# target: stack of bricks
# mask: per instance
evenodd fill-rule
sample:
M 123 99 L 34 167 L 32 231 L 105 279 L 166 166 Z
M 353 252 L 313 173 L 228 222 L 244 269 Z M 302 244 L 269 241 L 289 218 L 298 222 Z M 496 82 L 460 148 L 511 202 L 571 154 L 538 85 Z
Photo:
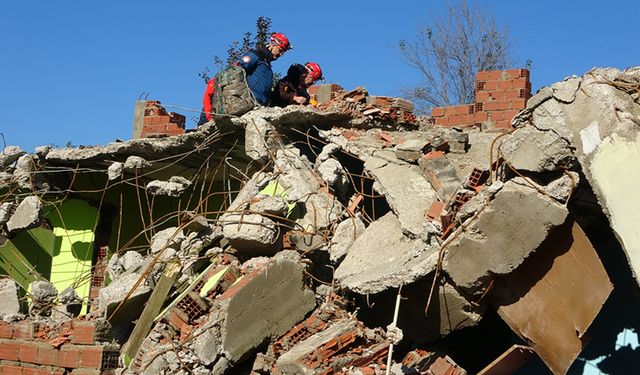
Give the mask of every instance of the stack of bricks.
M 471 104 L 443 107 L 437 107 L 432 110 L 432 120 L 436 126 L 457 127 L 467 127 L 476 126 L 488 129 L 511 129 L 511 121 L 515 115 L 526 107 L 526 102 L 531 96 L 531 84 L 529 80 L 530 72 L 526 69 L 512 69 L 514 70 L 490 71 L 477 72 L 476 81 L 475 103 Z
M 183 134 L 185 133 L 185 116 L 174 112 L 167 112 L 161 105 L 160 101 L 146 101 L 144 112 L 142 131 L 141 132 L 140 137 L 148 137 L 171 136 Z
M 10 323 L 0 323 L 0 374 L 35 375 L 54 374 L 58 375 L 73 374 L 111 374 L 118 366 L 119 349 L 117 345 L 109 343 L 110 327 L 105 321 L 94 321 L 70 320 L 61 325 L 49 326 L 43 323 L 38 323 L 31 321 L 21 321 Z
M 324 84 L 320 85 L 314 85 L 308 88 L 308 93 L 311 99 L 312 100 L 319 104 L 326 102 L 335 98 L 339 93 L 344 92 L 344 89 L 340 85 L 336 84 Z

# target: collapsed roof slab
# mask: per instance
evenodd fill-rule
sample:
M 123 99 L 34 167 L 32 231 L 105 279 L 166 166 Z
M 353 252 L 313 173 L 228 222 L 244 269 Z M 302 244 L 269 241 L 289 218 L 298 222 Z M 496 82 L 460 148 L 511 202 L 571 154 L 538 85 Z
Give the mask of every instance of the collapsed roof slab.
M 599 201 L 625 251 L 636 279 L 640 284 L 640 234 L 637 230 L 636 222 L 640 216 L 640 201 L 629 198 L 629 192 L 635 191 L 640 171 L 636 163 L 630 161 L 637 160 L 640 155 L 640 105 L 638 101 L 638 89 L 640 85 L 640 68 L 636 67 L 621 71 L 610 68 L 595 68 L 581 77 L 574 77 L 555 84 L 542 90 L 529 101 L 527 108 L 514 119 L 514 123 L 523 124 L 533 130 L 553 132 L 570 143 L 586 177 Z
M 400 222 L 394 213 L 390 212 L 381 218 L 371 223 L 350 247 L 347 255 L 335 272 L 335 279 L 342 287 L 361 294 L 377 293 L 390 288 L 397 288 L 403 285 L 411 283 L 435 270 L 438 254 L 438 248 L 430 245 L 419 239 L 411 239 L 403 234 Z
M 481 292 L 482 288 L 487 286 L 491 278 L 498 274 L 508 274 L 518 267 L 530 254 L 536 250 L 551 230 L 564 222 L 568 212 L 567 208 L 548 197 L 539 193 L 535 189 L 508 181 L 496 195 L 494 199 L 478 210 L 461 234 L 453 237 L 447 245 L 443 263 L 444 270 L 449 274 L 456 285 L 471 293 Z
M 593 247 L 579 225 L 570 220 L 549 236 L 535 253 L 511 274 L 497 278 L 488 297 L 491 305 L 495 307 L 503 320 L 534 349 L 555 375 L 564 375 L 587 343 L 584 334 L 602 307 L 611 292 L 613 287 L 605 270 Z
M 418 237 L 424 232 L 426 220 L 425 214 L 433 202 L 437 200 L 437 193 L 424 176 L 418 166 L 409 164 L 397 159 L 392 151 L 380 151 L 373 157 L 369 158 L 365 163 L 365 168 L 375 179 L 374 188 L 379 192 L 384 195 L 390 207 L 397 216 L 403 231 L 414 237 Z

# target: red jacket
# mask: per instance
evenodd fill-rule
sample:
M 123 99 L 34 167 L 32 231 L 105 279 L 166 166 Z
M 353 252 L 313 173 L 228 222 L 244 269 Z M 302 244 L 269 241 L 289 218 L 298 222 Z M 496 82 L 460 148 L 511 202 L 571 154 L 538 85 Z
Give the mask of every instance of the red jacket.
M 207 120 L 210 121 L 212 118 L 212 100 L 214 92 L 215 78 L 213 78 L 208 81 L 203 97 L 203 111 L 205 114 Z

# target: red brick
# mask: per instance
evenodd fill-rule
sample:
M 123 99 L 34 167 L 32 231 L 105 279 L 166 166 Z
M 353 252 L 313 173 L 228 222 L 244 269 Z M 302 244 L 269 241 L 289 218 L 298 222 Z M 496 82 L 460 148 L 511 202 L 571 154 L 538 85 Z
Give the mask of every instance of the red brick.
M 497 120 L 499 121 L 494 121 L 494 128 L 499 129 L 506 129 L 511 128 L 511 125 L 509 120 Z
M 445 157 L 445 156 L 444 152 L 440 151 L 433 151 L 429 152 L 421 157 L 424 159 L 435 159 Z
M 503 119 L 506 120 L 510 121 L 521 111 L 517 110 L 510 110 L 506 111 L 503 111 L 504 115 Z
M 427 217 L 435 220 L 440 221 L 440 215 L 443 210 L 445 206 L 445 202 L 436 201 L 434 202 L 433 202 L 426 215 Z
M 4 364 L 0 366 L 0 373 L 3 375 L 21 375 L 23 374 L 21 366 Z
M 469 105 L 460 105 L 454 107 L 455 109 L 455 114 L 458 115 L 465 115 L 469 114 L 470 108 L 469 110 Z
M 513 88 L 519 89 L 523 88 L 527 88 L 528 80 L 525 78 L 519 78 L 511 81 L 512 87 Z
M 145 116 L 143 121 L 143 125 L 154 125 L 166 123 L 170 123 L 171 117 L 167 115 L 168 116 Z
M 38 343 L 38 357 L 37 364 L 56 366 L 58 365 L 59 354 L 59 350 L 55 349 L 52 345 L 45 343 Z
M 436 120 L 435 124 L 437 125 L 444 126 L 448 126 L 449 124 L 449 118 L 447 117 L 438 117 L 434 120 Z
M 488 117 L 488 113 L 483 111 L 481 112 L 476 112 L 474 115 L 474 122 L 483 122 L 487 121 Z
M 483 109 L 485 111 L 494 112 L 492 111 L 497 111 L 500 105 L 499 106 L 499 101 L 486 101 L 488 102 L 484 102 Z
M 21 339 L 32 340 L 34 332 L 34 326 L 32 322 L 22 322 L 13 324 L 13 339 Z
M 449 107 L 444 107 L 444 116 L 452 116 L 456 115 L 456 106 L 447 106 Z
M 76 368 L 80 367 L 80 352 L 81 348 L 73 345 L 64 345 L 59 352 L 59 361 L 58 366 L 66 368 Z
M 475 98 L 476 102 L 481 102 L 485 101 L 489 99 L 489 92 L 485 91 L 476 91 Z
M 71 343 L 76 344 L 93 344 L 95 340 L 95 333 L 96 329 L 95 327 L 95 323 L 91 322 L 76 321 L 73 325 L 73 329 L 71 337 Z
M 488 81 L 496 81 L 503 80 L 503 71 L 499 70 L 495 70 L 497 71 L 489 71 L 489 77 Z
M 512 69 L 505 71 L 507 79 L 517 79 L 521 77 L 521 69 Z
M 43 367 L 28 367 L 24 366 L 22 372 L 23 370 L 22 375 L 64 375 L 65 371 L 65 370 L 61 368 Z
M 512 99 L 510 102 L 510 108 L 516 110 L 521 110 L 525 108 L 526 108 L 526 99 Z
M 476 81 L 485 81 L 490 79 L 490 71 L 479 71 L 476 75 Z
M 499 82 L 501 81 L 486 81 L 484 85 L 484 89 L 487 91 L 494 91 L 499 90 Z
M 17 361 L 18 359 L 19 343 L 13 340 L 2 340 L 0 343 L 0 360 L 6 360 Z
M 436 107 L 432 109 L 431 117 L 440 117 L 444 116 L 444 108 L 442 107 Z
M 38 345 L 36 342 L 22 341 L 20 343 L 18 356 L 21 362 L 32 363 L 38 363 Z
M 89 368 L 100 369 L 102 362 L 102 347 L 98 346 L 88 346 L 80 348 L 80 359 L 79 363 L 80 367 L 85 368 Z
M 521 89 L 511 89 L 503 91 L 504 97 L 503 99 L 509 100 L 513 99 L 517 99 L 520 98 L 520 93 Z
M 489 118 L 493 121 L 495 122 L 497 120 L 503 120 L 505 119 L 505 115 L 504 111 L 493 111 L 489 113 L 488 114 Z
M 1 323 L 0 326 L 0 339 L 11 339 L 13 334 L 13 327 L 11 324 Z
M 472 124 L 475 122 L 474 117 L 475 119 L 474 114 L 464 114 L 466 115 L 459 116 L 459 118 L 460 124 L 467 125 Z

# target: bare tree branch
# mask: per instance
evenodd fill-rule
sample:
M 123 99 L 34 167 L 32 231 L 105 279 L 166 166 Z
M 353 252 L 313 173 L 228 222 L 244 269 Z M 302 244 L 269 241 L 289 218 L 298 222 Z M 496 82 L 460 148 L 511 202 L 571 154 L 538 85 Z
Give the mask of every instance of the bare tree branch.
M 400 40 L 399 47 L 402 55 L 407 64 L 420 72 L 423 79 L 419 85 L 404 90 L 403 94 L 416 105 L 417 112 L 425 113 L 435 106 L 445 106 L 457 104 L 473 103 L 475 96 L 475 76 L 478 71 L 506 69 L 510 63 L 509 42 L 508 29 L 498 29 L 493 15 L 487 6 L 481 6 L 473 0 L 456 0 L 448 4 L 444 13 L 433 18 L 428 25 L 418 31 L 414 41 Z

